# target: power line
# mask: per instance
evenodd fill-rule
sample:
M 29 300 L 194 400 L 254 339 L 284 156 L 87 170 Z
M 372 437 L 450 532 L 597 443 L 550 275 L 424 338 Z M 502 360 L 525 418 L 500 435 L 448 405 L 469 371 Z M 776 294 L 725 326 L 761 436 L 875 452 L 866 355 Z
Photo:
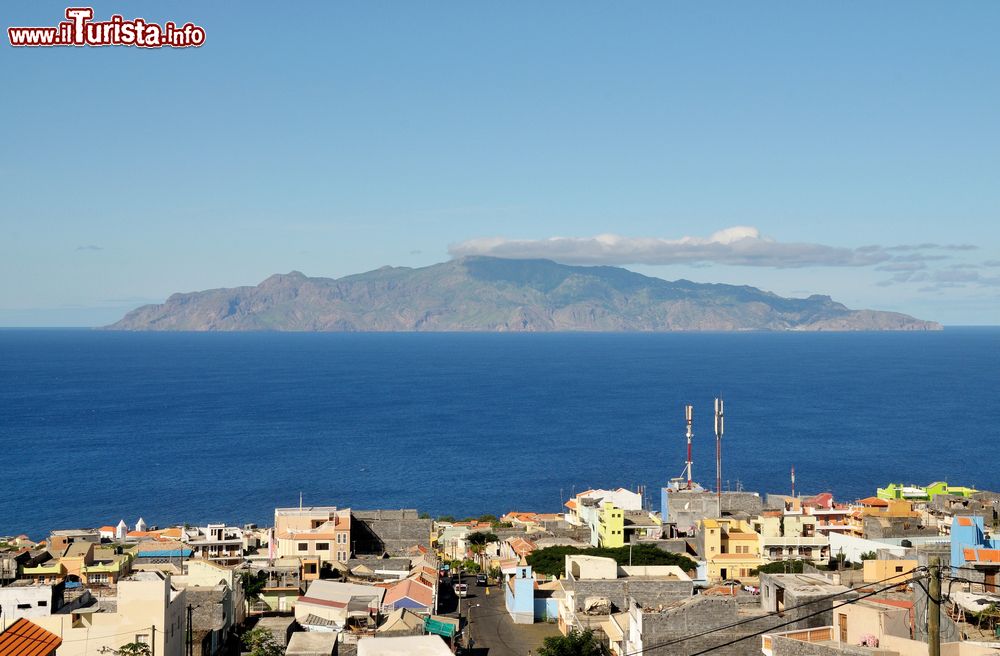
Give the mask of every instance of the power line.
M 919 570 L 923 570 L 927 568 L 922 566 L 910 572 L 898 574 L 873 583 L 855 587 L 786 608 L 780 611 L 775 611 L 736 622 L 709 630 L 646 647 L 642 651 L 627 653 L 622 656 L 639 656 L 645 652 L 661 648 L 734 628 L 747 623 L 756 622 L 769 617 L 781 616 L 788 612 L 821 602 L 830 600 L 848 593 L 862 590 L 871 586 L 880 584 L 904 576 L 908 576 Z M 824 609 L 769 628 L 743 637 L 738 640 L 713 648 L 717 648 L 771 631 L 778 628 L 827 612 L 845 604 L 841 604 L 828 609 Z M 917 577 L 907 581 L 894 583 L 847 602 L 851 603 L 899 586 L 904 583 L 917 582 Z M 690 656 L 698 656 L 697 653 Z

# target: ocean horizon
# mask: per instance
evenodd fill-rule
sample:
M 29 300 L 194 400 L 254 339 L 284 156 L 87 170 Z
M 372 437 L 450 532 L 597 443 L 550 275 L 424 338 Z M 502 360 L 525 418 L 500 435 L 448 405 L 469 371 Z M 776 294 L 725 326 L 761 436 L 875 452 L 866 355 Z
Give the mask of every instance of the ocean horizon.
M 557 511 L 571 494 L 591 487 L 644 486 L 655 509 L 660 488 L 684 467 L 684 404 L 694 404 L 694 479 L 714 487 L 715 474 L 712 400 L 721 394 L 726 401 L 726 432 L 723 442 L 723 487 L 768 493 L 790 492 L 789 470 L 794 465 L 798 492 L 833 492 L 841 502 L 868 496 L 889 482 L 926 484 L 936 480 L 1000 490 L 1000 476 L 988 455 L 1000 432 L 1000 326 L 946 327 L 942 332 L 786 333 L 133 333 L 81 328 L 0 328 L 0 508 L 0 535 L 26 533 L 38 540 L 51 530 L 146 520 L 147 524 L 271 523 L 275 506 L 316 505 L 368 508 L 416 508 L 433 516 L 497 514 L 512 510 Z

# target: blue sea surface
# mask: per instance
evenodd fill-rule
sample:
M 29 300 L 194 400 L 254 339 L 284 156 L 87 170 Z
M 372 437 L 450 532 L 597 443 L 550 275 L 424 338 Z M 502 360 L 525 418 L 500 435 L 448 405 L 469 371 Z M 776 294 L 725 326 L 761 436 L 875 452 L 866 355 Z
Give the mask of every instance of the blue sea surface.
M 788 492 L 793 464 L 799 492 L 831 491 L 844 501 L 866 496 L 890 481 L 925 484 L 935 480 L 1000 490 L 996 457 L 1000 425 L 1000 328 L 952 328 L 930 333 L 459 334 L 128 333 L 81 330 L 0 330 L 0 535 L 24 532 L 39 540 L 51 529 L 134 522 L 141 516 L 150 524 L 225 522 L 270 524 L 276 505 L 325 504 L 363 508 L 415 508 L 433 514 L 474 515 L 519 510 L 557 511 L 570 493 L 592 487 L 645 485 L 655 504 L 660 486 L 682 472 L 685 449 L 683 405 L 694 404 L 694 478 L 714 486 L 713 396 L 725 397 L 724 486 L 763 492 Z

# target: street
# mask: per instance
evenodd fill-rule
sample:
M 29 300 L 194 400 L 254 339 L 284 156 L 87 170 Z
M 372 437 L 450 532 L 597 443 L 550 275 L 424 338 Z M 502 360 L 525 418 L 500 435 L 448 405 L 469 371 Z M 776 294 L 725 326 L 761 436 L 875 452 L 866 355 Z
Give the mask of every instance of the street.
M 470 645 L 474 648 L 465 652 L 479 656 L 525 656 L 530 652 L 534 655 L 546 637 L 560 634 L 555 624 L 538 623 L 531 625 L 515 625 L 506 611 L 502 587 L 491 585 L 487 596 L 485 587 L 477 586 L 473 575 L 464 579 L 468 586 L 469 596 L 461 600 L 462 615 L 468 623 L 464 628 L 464 645 Z M 442 585 L 439 610 L 456 611 L 457 599 L 450 590 L 450 583 L 447 592 Z M 457 616 L 457 612 L 448 612 L 452 616 Z

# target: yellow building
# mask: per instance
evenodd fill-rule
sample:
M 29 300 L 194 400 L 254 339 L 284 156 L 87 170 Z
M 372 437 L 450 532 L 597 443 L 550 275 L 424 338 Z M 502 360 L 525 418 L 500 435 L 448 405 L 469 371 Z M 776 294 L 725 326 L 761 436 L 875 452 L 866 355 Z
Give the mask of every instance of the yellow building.
M 698 539 L 700 552 L 707 564 L 707 577 L 709 581 L 720 581 L 738 578 L 743 579 L 756 577 L 750 573 L 764 563 L 760 555 L 760 547 L 759 536 L 748 522 L 738 519 L 722 518 L 720 519 L 706 519 L 699 522 Z
M 599 546 L 603 547 L 612 548 L 622 547 L 625 545 L 624 536 L 624 510 L 616 506 L 611 502 L 604 502 L 598 517 L 599 522 L 598 526 Z
M 916 560 L 885 560 L 872 559 L 863 561 L 863 579 L 865 583 L 873 583 L 886 582 L 891 584 L 897 581 L 904 585 L 908 582 L 909 574 L 913 572 L 919 564 Z

